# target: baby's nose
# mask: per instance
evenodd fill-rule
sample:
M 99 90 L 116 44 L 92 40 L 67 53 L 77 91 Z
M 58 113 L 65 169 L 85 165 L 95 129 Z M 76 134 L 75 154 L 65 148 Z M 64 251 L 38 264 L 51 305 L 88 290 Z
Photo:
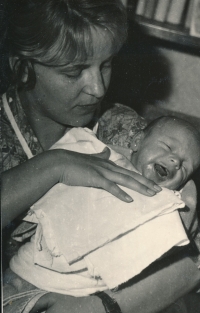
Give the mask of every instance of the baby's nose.
M 170 159 L 171 165 L 175 167 L 176 170 L 179 170 L 181 165 L 181 161 L 178 157 L 174 155 L 175 156 L 171 156 Z

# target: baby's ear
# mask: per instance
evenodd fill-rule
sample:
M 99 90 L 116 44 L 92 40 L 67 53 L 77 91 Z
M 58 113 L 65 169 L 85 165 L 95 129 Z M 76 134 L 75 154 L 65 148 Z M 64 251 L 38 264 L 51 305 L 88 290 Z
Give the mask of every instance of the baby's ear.
M 136 134 L 135 135 L 133 138 L 133 140 L 132 140 L 130 148 L 135 152 L 137 152 L 140 147 L 141 144 L 144 138 L 144 131 L 140 130 L 142 131 L 140 131 Z

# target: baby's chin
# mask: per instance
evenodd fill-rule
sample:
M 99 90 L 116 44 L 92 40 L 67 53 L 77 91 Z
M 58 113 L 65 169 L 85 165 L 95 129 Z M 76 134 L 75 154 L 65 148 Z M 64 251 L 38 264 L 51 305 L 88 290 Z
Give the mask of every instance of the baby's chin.
M 180 186 L 180 183 L 176 183 L 172 181 L 169 179 L 168 179 L 164 181 L 160 181 L 159 179 L 147 178 L 153 180 L 155 183 L 161 187 L 163 187 L 167 188 L 171 190 L 178 190 Z
M 172 182 L 167 180 L 167 181 L 159 183 L 160 182 L 157 183 L 159 186 L 167 188 L 173 190 L 178 190 L 179 188 L 179 184 L 175 184 Z
M 174 189 L 174 185 L 169 179 L 163 180 L 160 179 L 152 175 L 154 177 L 145 177 L 152 180 L 158 185 L 162 187 L 164 187 L 170 189 Z
M 158 185 L 162 187 L 169 188 L 167 189 L 175 190 L 179 189 L 180 183 L 180 182 L 175 181 L 170 177 L 161 177 L 154 171 L 149 170 L 151 169 L 147 169 L 143 171 L 142 175 L 148 179 L 153 181 Z

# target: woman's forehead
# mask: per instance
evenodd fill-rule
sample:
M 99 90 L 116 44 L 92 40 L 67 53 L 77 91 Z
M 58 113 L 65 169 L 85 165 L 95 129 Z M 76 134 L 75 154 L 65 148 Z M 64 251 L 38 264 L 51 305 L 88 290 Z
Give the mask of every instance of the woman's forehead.
M 90 35 L 88 39 L 88 44 L 86 40 L 85 45 L 85 47 L 86 53 L 83 61 L 89 62 L 90 60 L 97 59 L 105 60 L 116 53 L 116 50 L 114 46 L 111 34 L 107 29 L 108 28 L 96 28 L 92 27 L 91 30 Z M 80 50 L 80 55 L 81 56 L 76 59 L 77 61 L 81 61 L 82 57 L 81 52 Z
M 99 28 L 101 27 L 96 28 L 92 27 L 87 31 L 84 32 L 86 33 L 76 40 L 74 45 L 67 41 L 63 44 L 60 36 L 51 48 L 46 52 L 44 61 L 50 59 L 52 59 L 53 66 L 58 66 L 67 65 L 71 63 L 75 64 L 79 64 L 89 62 L 93 60 L 98 59 L 103 61 L 114 55 L 120 47 L 116 47 L 115 41 L 112 37 L 111 33 L 105 28 Z
M 98 28 L 93 28 L 95 27 L 91 28 L 91 38 L 93 50 L 93 53 L 97 54 L 98 53 L 104 53 L 104 49 L 105 50 L 112 52 L 112 50 L 114 50 L 112 37 L 110 32 L 109 31 L 106 27 Z

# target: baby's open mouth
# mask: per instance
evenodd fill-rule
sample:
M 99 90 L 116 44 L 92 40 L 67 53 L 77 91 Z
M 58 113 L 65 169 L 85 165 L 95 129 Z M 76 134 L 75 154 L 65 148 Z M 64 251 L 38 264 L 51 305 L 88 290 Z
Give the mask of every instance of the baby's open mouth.
M 154 167 L 155 170 L 158 175 L 162 178 L 167 178 L 167 177 L 169 173 L 166 167 L 163 166 L 159 164 L 155 164 Z

